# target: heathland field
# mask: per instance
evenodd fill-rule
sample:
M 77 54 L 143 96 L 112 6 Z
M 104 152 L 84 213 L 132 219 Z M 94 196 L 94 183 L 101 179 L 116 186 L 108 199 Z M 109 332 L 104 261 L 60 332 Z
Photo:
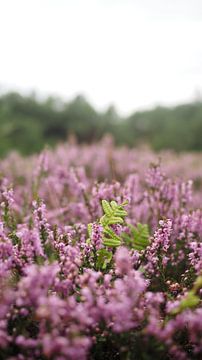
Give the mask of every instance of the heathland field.
M 110 137 L 92 145 L 77 145 L 74 141 L 58 146 L 53 150 L 47 149 L 40 154 L 24 158 L 16 152 L 11 153 L 0 162 L 0 359 L 19 360 L 135 360 L 202 359 L 202 209 L 202 155 L 190 153 L 176 154 L 170 151 L 155 153 L 145 147 L 133 149 L 125 147 L 117 148 Z

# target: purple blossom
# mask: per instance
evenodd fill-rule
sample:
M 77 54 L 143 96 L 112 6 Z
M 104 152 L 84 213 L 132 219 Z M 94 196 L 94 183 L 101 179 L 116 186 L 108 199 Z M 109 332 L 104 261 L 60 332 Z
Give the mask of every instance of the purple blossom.
M 97 249 L 101 248 L 102 244 L 103 229 L 102 225 L 95 223 L 92 224 L 91 237 L 90 235 L 91 244 Z
M 98 145 L 63 144 L 53 150 L 46 150 L 41 155 L 26 159 L 17 154 L 12 154 L 0 163 L 0 278 L 0 358 L 12 360 L 31 360 L 45 358 L 60 360 L 84 360 L 96 358 L 97 352 L 103 357 L 108 346 L 111 351 L 109 356 L 143 358 L 149 358 L 151 348 L 154 358 L 189 359 L 200 359 L 202 355 L 202 314 L 201 303 L 202 289 L 198 288 L 195 293 L 195 303 L 187 305 L 179 315 L 173 312 L 193 289 L 195 280 L 202 270 L 202 226 L 201 195 L 202 173 L 200 167 L 194 165 L 201 162 L 201 154 L 181 154 L 177 157 L 169 152 L 161 153 L 162 165 L 148 165 L 156 160 L 156 154 L 145 149 L 116 148 L 110 139 L 105 139 Z M 130 200 L 126 208 L 128 215 L 123 224 L 111 224 L 111 229 L 121 238 L 122 246 L 111 248 L 103 245 L 103 229 L 99 222 L 102 215 L 101 199 L 114 200 L 120 205 L 124 200 Z M 144 251 L 144 236 L 139 238 L 135 234 L 131 241 L 125 242 L 124 233 L 130 236 L 128 224 L 138 223 L 149 225 L 150 244 Z M 106 267 L 99 263 L 101 257 L 111 260 Z M 91 235 L 87 235 L 88 223 L 92 224 Z M 138 240 L 143 250 L 138 250 Z M 200 185 L 195 188 L 196 181 Z

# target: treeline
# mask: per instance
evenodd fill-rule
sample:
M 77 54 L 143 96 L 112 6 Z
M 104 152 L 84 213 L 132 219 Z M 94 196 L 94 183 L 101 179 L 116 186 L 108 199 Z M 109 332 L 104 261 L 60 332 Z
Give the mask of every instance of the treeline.
M 130 146 L 135 146 L 141 144 L 148 144 L 156 150 L 168 148 L 178 151 L 190 150 L 197 151 L 202 150 L 202 102 L 197 102 L 186 104 L 171 108 L 159 107 L 149 111 L 136 112 L 127 118 L 121 118 L 113 107 L 109 107 L 105 112 L 97 112 L 86 100 L 83 96 L 79 96 L 70 102 L 64 102 L 58 98 L 50 97 L 42 101 L 37 98 L 33 95 L 25 96 L 13 92 L 0 95 L 0 156 L 3 156 L 11 150 L 15 149 L 24 154 L 28 154 L 39 151 L 43 148 L 45 144 L 54 145 L 60 141 L 64 141 L 71 135 L 75 135 L 79 142 L 91 142 L 101 139 L 105 133 L 112 133 L 117 144 L 126 144 Z

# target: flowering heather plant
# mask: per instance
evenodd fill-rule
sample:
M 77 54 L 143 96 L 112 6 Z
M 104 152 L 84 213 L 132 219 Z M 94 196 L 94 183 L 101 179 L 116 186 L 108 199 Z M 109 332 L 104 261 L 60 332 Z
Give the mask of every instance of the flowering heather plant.
M 104 360 L 195 359 L 202 360 L 202 211 L 199 205 L 201 200 L 202 170 L 194 165 L 199 161 L 200 155 L 180 155 L 178 159 L 171 153 L 161 154 L 162 166 L 157 162 L 153 163 L 155 155 L 147 150 L 117 149 L 109 142 L 89 146 L 63 145 L 52 151 L 46 150 L 38 157 L 24 159 L 14 153 L 0 163 L 0 359 L 39 360 Z

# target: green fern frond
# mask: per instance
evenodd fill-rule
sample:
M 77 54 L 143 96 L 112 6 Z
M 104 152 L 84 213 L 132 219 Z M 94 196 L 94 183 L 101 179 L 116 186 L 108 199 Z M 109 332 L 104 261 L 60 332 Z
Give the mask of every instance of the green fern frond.
M 116 211 L 115 209 L 114 215 L 119 217 L 123 217 L 127 216 L 127 212 L 125 210 L 121 210 L 117 209 Z
M 111 228 L 107 226 L 108 227 L 105 227 L 103 231 L 105 235 L 107 235 L 113 239 L 121 242 L 121 238 L 116 234 L 114 232 Z
M 150 237 L 149 232 L 148 226 L 149 225 L 145 224 L 138 223 L 136 227 L 130 224 L 128 225 L 131 231 L 131 233 L 133 237 L 131 240 L 131 247 L 138 251 L 145 250 L 148 245 L 150 244 L 149 237 Z M 127 240 L 129 240 L 128 237 Z
M 123 224 L 124 220 L 120 217 L 112 216 L 114 217 L 109 218 L 108 223 L 109 225 L 118 224 Z
M 102 200 L 102 206 L 103 210 L 106 215 L 107 216 L 109 217 L 113 215 L 113 210 L 110 205 L 108 201 L 104 200 Z
M 106 200 L 102 200 L 102 206 L 104 214 L 100 219 L 100 223 L 103 227 L 103 231 L 105 235 L 104 240 L 103 238 L 103 243 L 105 246 L 114 247 L 121 245 L 121 238 L 117 235 L 116 235 L 111 226 L 112 225 L 119 224 L 123 224 L 125 216 L 127 216 L 127 211 L 124 210 L 124 206 L 127 205 L 127 202 L 123 202 L 125 203 L 119 205 L 116 201 L 112 200 L 110 203 Z
M 113 210 L 116 210 L 118 206 L 117 202 L 113 200 L 110 202 L 110 204 Z
M 105 238 L 103 239 L 103 243 L 105 246 L 112 247 L 117 247 L 121 245 L 121 241 L 116 240 L 111 238 Z

